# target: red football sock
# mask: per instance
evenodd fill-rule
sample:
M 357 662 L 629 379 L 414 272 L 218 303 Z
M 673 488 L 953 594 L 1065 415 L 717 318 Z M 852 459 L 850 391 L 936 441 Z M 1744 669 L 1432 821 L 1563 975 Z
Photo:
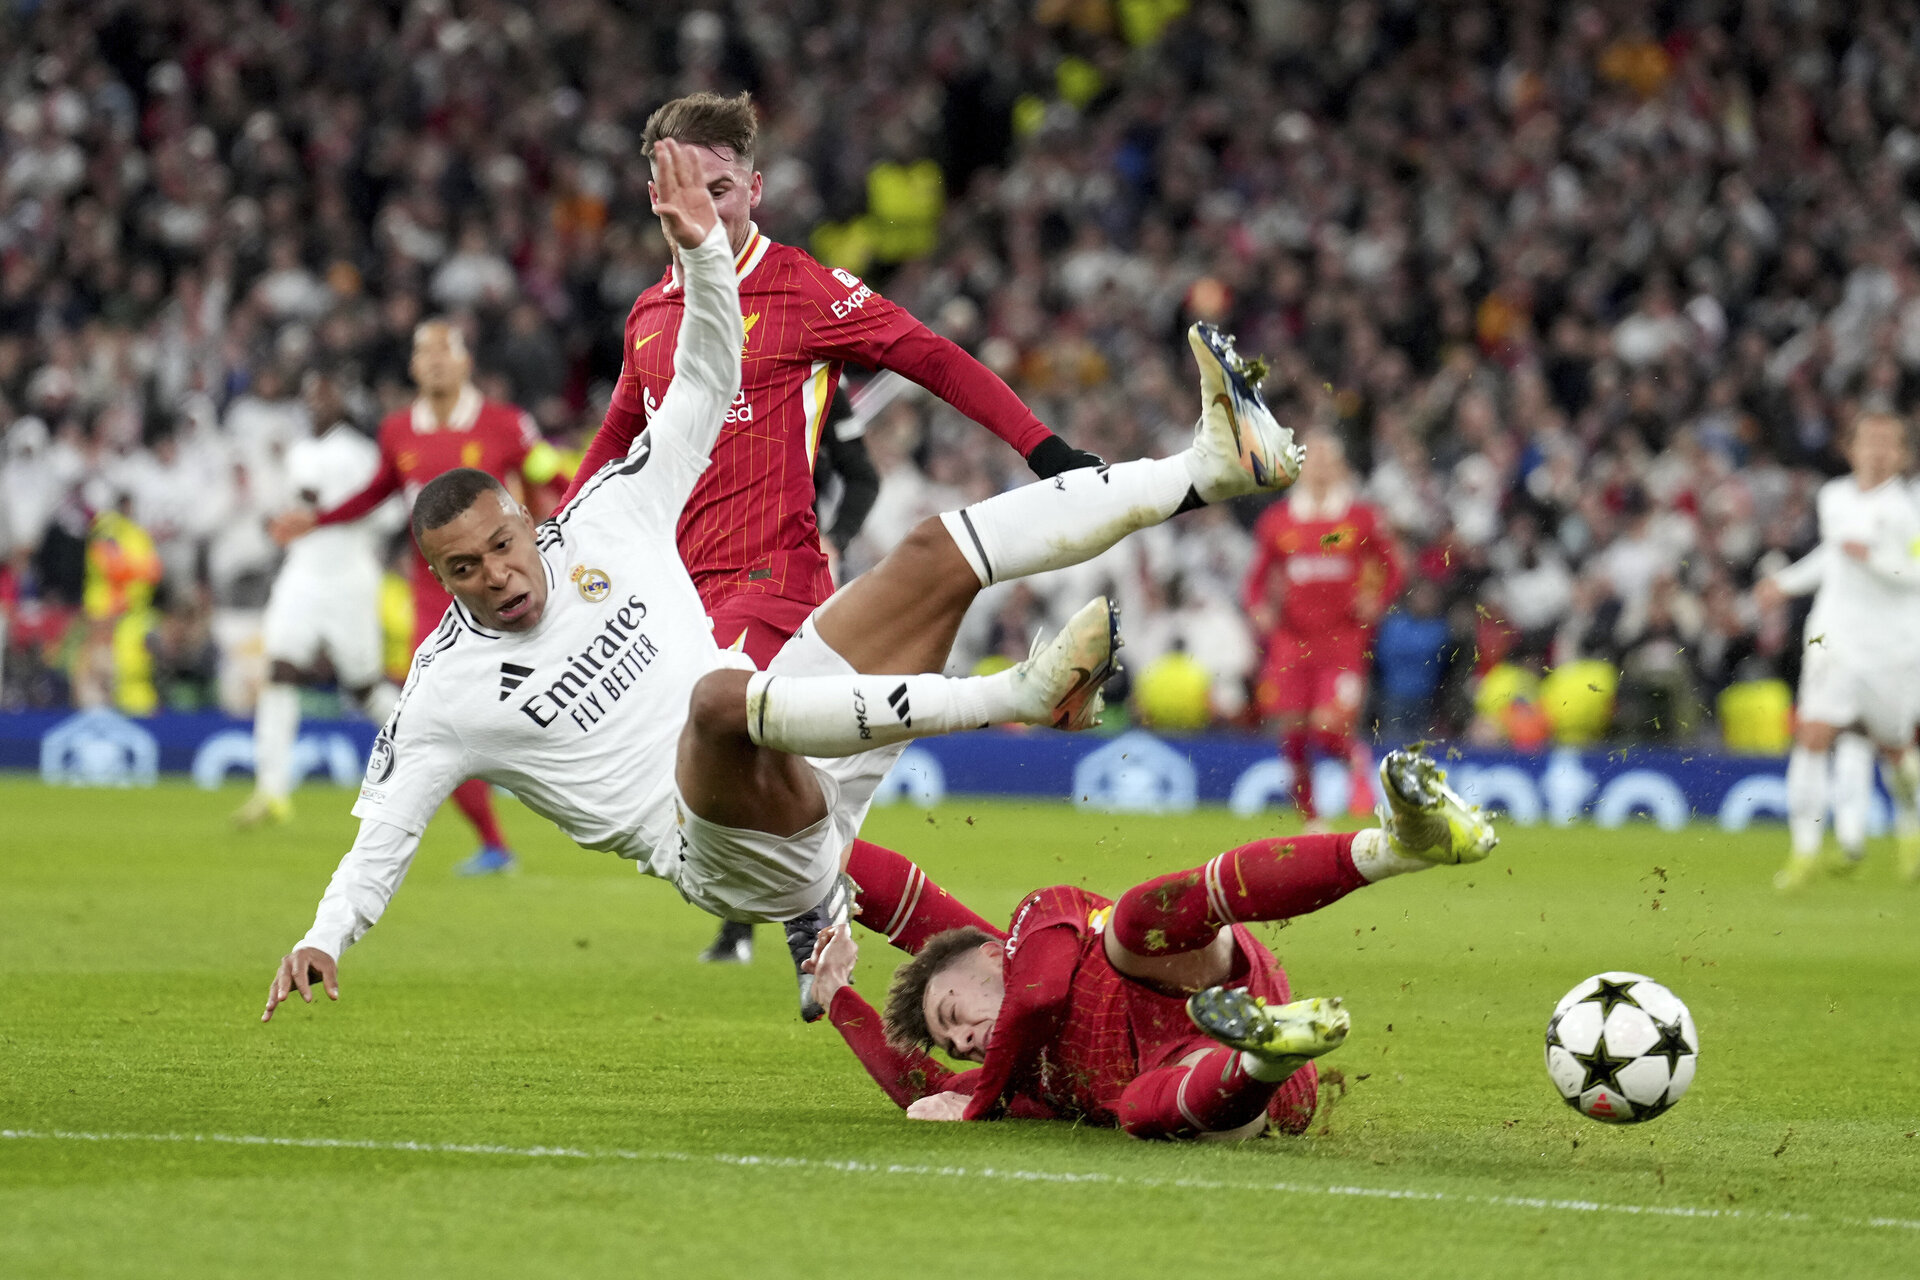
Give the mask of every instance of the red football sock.
M 452 794 L 453 800 L 478 833 L 483 845 L 505 850 L 509 847 L 493 809 L 490 784 L 481 779 L 470 779 L 456 788 Z
M 1254 1079 L 1240 1066 L 1241 1052 L 1223 1046 L 1208 1053 L 1194 1066 L 1168 1066 L 1144 1073 L 1125 1086 L 1118 1109 L 1121 1126 L 1126 1133 L 1139 1138 L 1179 1139 L 1237 1129 L 1265 1113 L 1281 1084 Z
M 1309 730 L 1309 750 L 1316 755 L 1345 762 L 1350 760 L 1354 737 L 1348 732 L 1325 729 Z
M 886 935 L 892 945 L 915 954 L 930 937 L 953 928 L 972 926 L 1001 937 L 1003 931 L 980 917 L 929 878 L 925 872 L 904 855 L 863 840 L 854 841 L 846 870 L 858 889 L 856 919 L 864 926 Z
M 1375 762 L 1371 752 L 1365 744 L 1349 734 L 1343 737 L 1342 758 L 1347 759 L 1350 775 L 1350 792 L 1348 810 L 1349 816 L 1365 816 L 1373 812 L 1375 799 Z
M 1196 950 L 1211 943 L 1220 927 L 1234 923 L 1283 920 L 1322 908 L 1367 882 L 1355 868 L 1351 855 L 1354 833 L 1263 840 L 1224 852 L 1202 867 L 1165 875 L 1127 890 L 1115 905 L 1110 924 L 1116 942 L 1137 956 L 1157 956 Z
M 1311 760 L 1309 756 L 1309 731 L 1305 729 L 1292 729 L 1282 735 L 1282 753 L 1292 770 L 1291 798 L 1296 808 L 1305 819 L 1312 820 L 1315 816 Z

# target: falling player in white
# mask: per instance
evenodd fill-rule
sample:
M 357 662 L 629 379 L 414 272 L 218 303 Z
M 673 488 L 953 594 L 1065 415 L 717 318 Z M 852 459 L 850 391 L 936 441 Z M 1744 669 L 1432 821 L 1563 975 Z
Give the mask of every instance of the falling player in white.
M 846 918 L 842 864 L 877 785 L 907 739 L 1013 721 L 1079 729 L 1096 721 L 1117 642 L 1107 601 L 1095 600 L 1022 664 L 988 677 L 939 676 L 966 608 L 984 585 L 1076 564 L 1187 508 L 1288 484 L 1299 473 L 1300 451 L 1248 384 L 1229 340 L 1199 325 L 1190 337 L 1202 373 L 1203 409 L 1192 447 L 1173 457 L 1068 473 L 923 522 L 878 566 L 833 595 L 760 673 L 744 655 L 720 650 L 674 543 L 678 514 L 705 466 L 740 382 L 743 329 L 729 240 L 687 149 L 664 139 L 657 145 L 654 208 L 681 253 L 686 289 L 673 381 L 631 454 L 602 469 L 557 518 L 537 527 L 491 476 L 460 468 L 431 481 L 417 497 L 411 523 L 425 558 L 455 599 L 440 627 L 419 650 L 399 703 L 376 743 L 355 810 L 362 828 L 323 896 L 312 929 L 278 965 L 262 1020 L 296 990 L 310 1003 L 315 979 L 336 999 L 338 956 L 378 920 L 404 876 L 427 820 L 456 783 L 477 776 L 505 786 L 584 846 L 630 857 L 710 914 L 743 921 L 800 921 L 811 932 Z
M 254 722 L 255 791 L 233 818 L 242 827 L 291 817 L 292 758 L 300 720 L 299 685 L 317 682 L 316 664 L 324 654 L 338 684 L 376 722 L 385 722 L 399 694 L 383 671 L 379 597 L 381 578 L 379 543 L 399 527 L 401 508 L 397 499 L 359 521 L 315 529 L 292 543 L 270 593 L 262 629 L 270 673 L 257 703 Z M 378 447 L 346 420 L 345 404 L 335 377 L 324 370 L 309 372 L 301 390 L 314 431 L 289 449 L 285 463 L 290 487 L 301 500 L 325 508 L 363 489 L 379 468 Z
M 1846 446 L 1853 473 L 1827 482 L 1817 496 L 1820 542 L 1813 552 L 1756 585 L 1760 604 L 1773 607 L 1790 595 L 1815 594 L 1806 624 L 1796 739 L 1786 770 L 1791 856 L 1774 881 L 1782 890 L 1801 887 L 1816 873 L 1828 807 L 1847 869 L 1863 856 L 1871 799 L 1876 746 L 1893 806 L 1903 866 L 1911 868 L 1920 844 L 1920 817 L 1915 816 L 1916 764 L 1912 751 L 1920 701 L 1920 510 L 1901 478 L 1910 458 L 1906 424 L 1889 412 L 1865 412 L 1856 420 Z

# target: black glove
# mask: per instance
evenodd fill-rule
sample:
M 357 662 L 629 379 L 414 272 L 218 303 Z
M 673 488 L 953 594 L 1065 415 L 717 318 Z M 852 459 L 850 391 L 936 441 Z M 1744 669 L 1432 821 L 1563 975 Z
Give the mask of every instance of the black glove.
M 1051 478 L 1063 472 L 1076 469 L 1105 467 L 1105 461 L 1096 454 L 1074 448 L 1056 434 L 1048 434 L 1027 456 L 1026 460 L 1031 470 L 1042 479 Z

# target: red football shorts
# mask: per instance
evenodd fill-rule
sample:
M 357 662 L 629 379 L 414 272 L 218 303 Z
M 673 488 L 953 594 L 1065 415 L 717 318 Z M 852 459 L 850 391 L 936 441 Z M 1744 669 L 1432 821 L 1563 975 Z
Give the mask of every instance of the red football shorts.
M 1186 1012 L 1184 1000 L 1162 996 L 1132 983 L 1133 998 L 1129 1002 L 1131 1030 L 1136 1047 L 1137 1071 L 1141 1073 L 1174 1064 L 1193 1053 L 1220 1047 L 1218 1042 L 1197 1032 Z M 1291 1000 L 1290 988 L 1284 969 L 1268 949 L 1243 926 L 1232 926 L 1238 954 L 1236 969 L 1244 967 L 1246 973 L 1226 985 L 1243 988 L 1274 1006 Z M 1275 1126 L 1288 1133 L 1304 1132 L 1317 1104 L 1317 1071 L 1309 1062 L 1275 1096 L 1268 1109 Z
M 772 659 L 797 631 L 817 606 L 807 602 L 766 594 L 745 594 L 728 597 L 709 610 L 715 641 L 721 648 L 742 650 L 764 671 Z
M 1304 715 L 1319 711 L 1337 712 L 1348 718 L 1357 715 L 1365 703 L 1370 665 L 1363 637 L 1305 637 L 1279 632 L 1271 637 L 1257 688 L 1258 707 L 1264 715 Z

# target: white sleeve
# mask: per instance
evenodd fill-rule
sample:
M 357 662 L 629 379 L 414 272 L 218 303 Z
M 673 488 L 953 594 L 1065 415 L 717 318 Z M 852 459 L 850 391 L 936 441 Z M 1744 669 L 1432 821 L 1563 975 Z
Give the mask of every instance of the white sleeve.
M 404 879 L 419 844 L 420 834 L 377 820 L 363 820 L 354 843 L 337 868 L 318 907 L 312 927 L 295 947 L 320 949 L 337 960 L 348 946 L 359 940 L 376 923 Z
M 1771 580 L 1786 594 L 1792 596 L 1802 596 L 1817 590 L 1823 581 L 1826 563 L 1832 552 L 1828 544 L 1823 542 L 1798 561 L 1784 567 L 1771 575 Z
M 1906 533 L 1897 531 L 1889 536 L 1882 537 L 1869 547 L 1865 567 L 1888 585 L 1908 590 L 1920 590 L 1920 561 L 1916 561 L 1916 552 L 1920 550 L 1920 540 L 1910 539 Z
M 641 439 L 650 439 L 659 480 L 665 480 L 677 494 L 676 515 L 706 466 L 742 382 L 741 350 L 745 340 L 733 254 L 724 226 L 717 222 L 702 243 L 693 249 L 680 249 L 679 260 L 684 276 L 684 312 L 678 335 L 673 376 Z
M 608 462 L 555 519 L 564 525 L 579 511 L 611 503 L 673 537 L 682 509 L 707 466 L 741 382 L 741 349 L 745 341 L 735 264 L 724 228 L 717 224 L 700 246 L 679 251 L 684 283 L 684 311 L 676 347 L 674 377 L 625 457 Z
M 427 687 L 423 678 L 434 654 L 424 648 L 385 726 L 375 741 L 352 814 L 362 820 L 382 822 L 418 835 L 454 788 L 468 778 L 480 775 L 480 761 L 465 749 L 454 727 L 436 702 L 442 690 Z

